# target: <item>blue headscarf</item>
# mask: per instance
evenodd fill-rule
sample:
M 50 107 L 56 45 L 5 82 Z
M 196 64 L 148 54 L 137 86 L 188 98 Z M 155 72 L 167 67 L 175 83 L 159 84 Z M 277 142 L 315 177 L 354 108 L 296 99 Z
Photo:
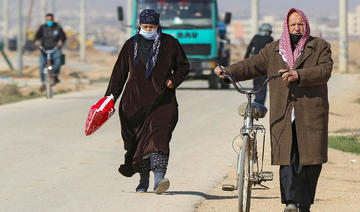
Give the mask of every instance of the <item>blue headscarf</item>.
M 264 23 L 260 25 L 259 30 L 257 34 L 263 36 L 267 35 L 271 35 L 272 31 L 272 27 L 271 25 L 267 23 Z
M 161 27 L 159 26 L 157 32 L 158 33 L 155 39 L 152 47 L 149 54 L 146 65 L 146 69 L 145 74 L 147 79 L 148 78 L 149 79 L 156 63 L 160 48 L 162 34 Z M 156 13 L 156 11 L 151 9 L 145 9 L 140 13 L 139 22 L 141 24 L 148 24 L 159 25 L 159 23 L 160 14 Z M 138 64 L 139 60 L 138 45 L 138 40 L 140 35 L 139 32 L 141 28 L 139 27 L 134 37 L 134 65 Z

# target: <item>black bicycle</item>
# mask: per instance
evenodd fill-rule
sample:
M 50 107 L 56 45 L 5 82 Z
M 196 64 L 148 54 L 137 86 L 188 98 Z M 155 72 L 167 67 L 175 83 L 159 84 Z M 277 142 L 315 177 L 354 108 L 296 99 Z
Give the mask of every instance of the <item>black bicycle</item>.
M 269 171 L 264 171 L 263 168 L 266 128 L 262 125 L 258 125 L 254 124 L 254 119 L 257 120 L 266 116 L 267 109 L 264 105 L 256 103 L 252 103 L 252 96 L 262 91 L 269 81 L 280 76 L 287 71 L 269 77 L 263 84 L 260 89 L 256 90 L 256 91 L 250 88 L 243 88 L 240 83 L 236 82 L 229 72 L 223 68 L 222 69 L 221 75 L 224 75 L 226 80 L 233 84 L 234 87 L 238 92 L 247 96 L 247 102 L 239 106 L 239 110 L 238 111 L 240 116 L 244 117 L 244 123 L 240 130 L 240 134 L 234 138 L 232 144 L 234 149 L 237 154 L 237 178 L 236 185 L 231 185 L 227 184 L 222 186 L 223 191 L 231 191 L 238 190 L 238 212 L 249 212 L 250 210 L 251 191 L 254 186 L 259 185 L 267 189 L 269 188 L 261 184 L 262 182 L 271 181 L 273 180 L 273 173 Z M 261 166 L 259 163 L 257 144 L 258 133 L 263 134 L 263 146 L 261 156 Z M 243 141 L 237 139 L 241 137 Z
M 53 91 L 52 86 L 54 82 L 54 79 L 52 75 L 53 67 L 51 57 L 54 52 L 59 48 L 57 47 L 52 48 L 54 49 L 47 50 L 45 49 L 41 46 L 39 46 L 39 48 L 45 55 L 46 53 L 46 65 L 44 68 L 43 72 L 45 76 L 45 81 L 44 81 L 46 93 L 46 97 L 48 98 L 52 98 L 53 96 Z

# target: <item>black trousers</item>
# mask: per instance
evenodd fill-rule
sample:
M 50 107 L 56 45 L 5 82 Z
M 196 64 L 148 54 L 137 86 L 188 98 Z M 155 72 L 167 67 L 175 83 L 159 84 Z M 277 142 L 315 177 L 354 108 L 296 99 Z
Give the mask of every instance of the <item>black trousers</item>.
M 281 197 L 281 201 L 285 204 L 289 202 L 297 204 L 301 206 L 309 206 L 314 203 L 314 199 L 318 180 L 322 167 L 322 164 L 316 165 L 303 165 L 305 166 L 299 164 L 299 154 L 296 133 L 295 120 L 292 125 L 292 129 L 293 137 L 291 153 L 291 160 L 290 165 L 284 165 L 280 166 L 280 183 Z

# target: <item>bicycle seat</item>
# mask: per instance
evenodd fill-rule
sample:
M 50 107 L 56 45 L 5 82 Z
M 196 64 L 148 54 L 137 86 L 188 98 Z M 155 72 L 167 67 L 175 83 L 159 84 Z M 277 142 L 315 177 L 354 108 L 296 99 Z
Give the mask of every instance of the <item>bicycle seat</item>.
M 252 117 L 256 119 L 263 118 L 265 117 L 267 112 L 267 108 L 263 105 L 258 103 L 252 103 L 251 105 L 252 113 Z M 245 116 L 246 112 L 247 103 L 242 103 L 238 108 L 238 112 L 240 116 Z

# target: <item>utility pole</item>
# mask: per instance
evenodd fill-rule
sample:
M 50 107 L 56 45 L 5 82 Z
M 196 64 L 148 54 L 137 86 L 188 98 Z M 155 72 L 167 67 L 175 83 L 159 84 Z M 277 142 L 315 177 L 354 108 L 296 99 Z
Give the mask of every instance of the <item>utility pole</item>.
M 348 43 L 347 24 L 347 17 L 348 12 L 347 9 L 348 5 L 347 0 L 340 0 L 339 10 L 339 30 L 340 28 L 339 37 L 339 71 L 342 73 L 347 73 L 348 71 Z
M 252 33 L 253 35 L 257 34 L 258 28 L 259 7 L 259 0 L 252 0 L 251 13 L 252 21 L 251 19 L 252 23 Z
M 8 48 L 8 16 L 9 18 L 8 13 L 9 9 L 8 4 L 8 0 L 4 0 L 3 17 L 3 30 L 4 46 L 5 52 Z
M 18 0 L 18 28 L 17 43 L 18 61 L 18 71 L 19 75 L 22 75 L 23 61 L 23 51 L 22 38 L 23 32 L 22 27 L 22 0 Z
M 45 18 L 46 12 L 46 0 L 41 0 L 41 11 L 40 15 L 41 15 L 40 19 L 40 23 L 43 23 Z
M 85 62 L 86 58 L 86 0 L 81 0 L 81 4 L 80 21 L 80 36 L 81 40 L 80 45 L 80 60 L 81 62 Z
M 50 9 L 51 13 L 55 14 L 55 1 L 54 0 L 50 0 Z
M 30 27 L 31 22 L 32 12 L 34 1 L 35 0 L 30 0 L 30 4 L 28 10 L 27 18 L 26 20 L 25 33 L 26 37 L 25 40 L 26 40 L 28 35 L 28 31 Z
M 127 17 L 126 20 L 127 18 L 126 22 L 127 24 L 125 25 L 130 26 L 131 26 L 132 22 L 131 24 L 132 20 L 132 14 L 133 8 L 132 10 L 133 4 L 133 0 L 127 0 L 127 11 L 126 9 L 127 13 Z M 130 37 L 132 32 L 132 31 L 131 27 L 127 27 L 127 36 Z

